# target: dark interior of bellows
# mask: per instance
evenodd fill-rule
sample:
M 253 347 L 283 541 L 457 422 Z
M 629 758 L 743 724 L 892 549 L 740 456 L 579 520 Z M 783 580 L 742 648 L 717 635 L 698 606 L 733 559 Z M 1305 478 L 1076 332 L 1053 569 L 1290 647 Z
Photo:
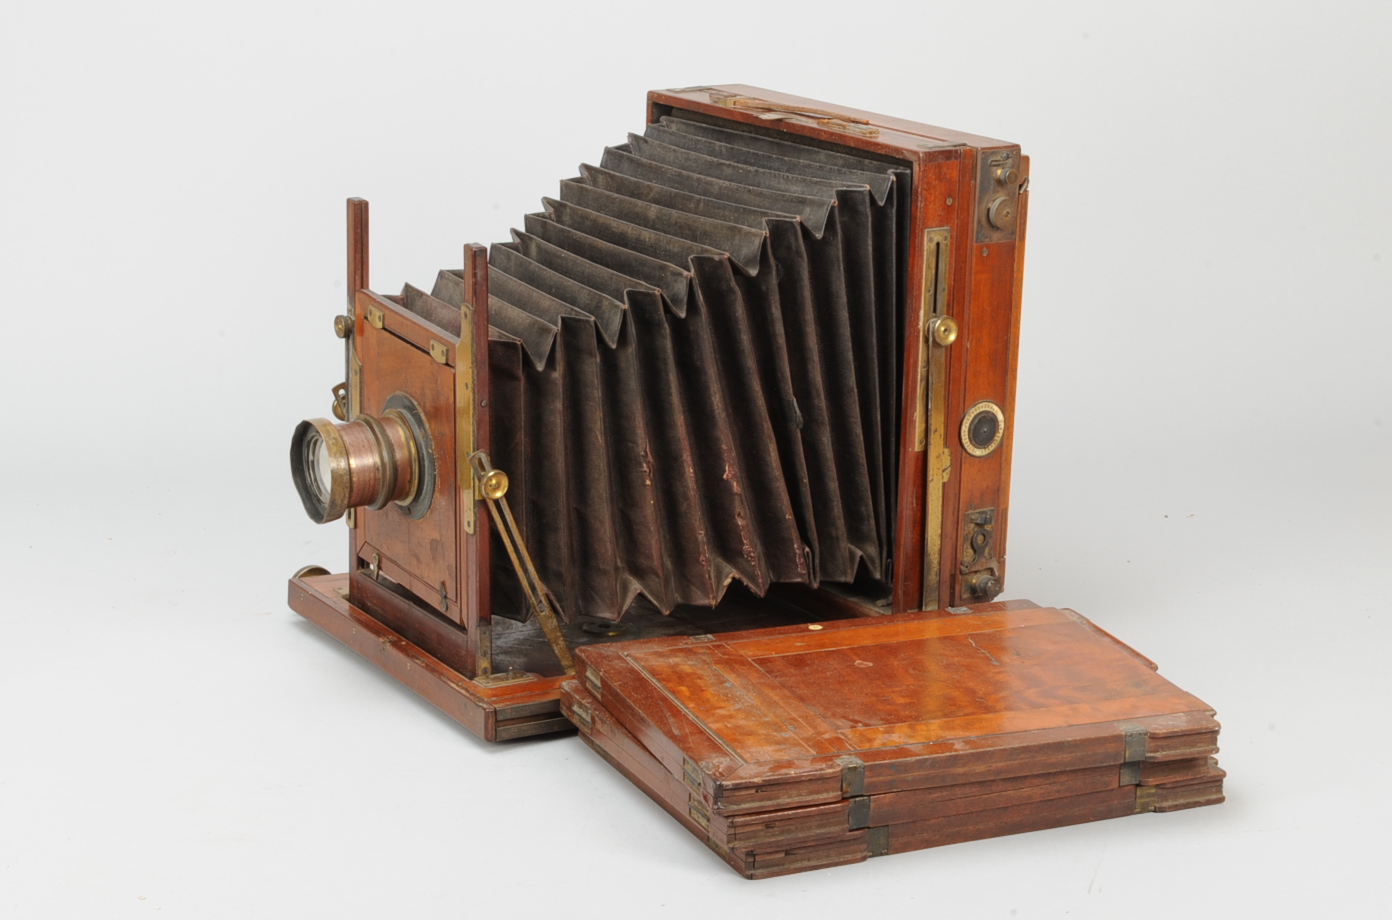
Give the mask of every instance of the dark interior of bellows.
M 576 644 L 671 632 L 706 632 L 812 619 L 784 600 L 763 599 L 776 585 L 815 587 L 883 605 L 888 597 L 895 529 L 902 349 L 911 178 L 908 164 L 676 111 L 586 165 L 489 256 L 491 460 L 511 478 L 507 497 L 541 580 L 554 597 Z M 430 295 L 408 287 L 405 305 L 425 317 L 457 315 L 464 294 L 460 272 L 442 271 Z M 524 621 L 528 615 L 511 561 L 494 537 L 492 614 Z M 495 619 L 495 655 L 526 634 Z

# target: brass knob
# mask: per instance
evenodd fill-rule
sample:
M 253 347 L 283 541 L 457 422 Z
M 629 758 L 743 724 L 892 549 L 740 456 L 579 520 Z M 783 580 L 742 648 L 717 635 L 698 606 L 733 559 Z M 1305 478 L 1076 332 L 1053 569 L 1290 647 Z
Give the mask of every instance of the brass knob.
M 494 469 L 488 472 L 481 481 L 481 490 L 486 499 L 493 500 L 499 500 L 507 493 L 509 486 L 509 478 L 503 471 Z
M 999 577 L 990 572 L 981 572 L 971 575 L 966 579 L 968 591 L 974 596 L 992 599 L 1001 593 L 1003 589 L 1003 585 Z
M 351 331 L 352 327 L 352 321 L 347 315 L 339 315 L 334 317 L 334 331 L 336 336 L 341 339 L 347 338 Z
M 937 317 L 930 321 L 928 331 L 930 337 L 937 345 L 945 347 L 955 342 L 958 336 L 959 327 L 951 317 Z
M 1019 185 L 1020 177 L 1019 169 L 1009 166 L 998 168 L 995 175 L 998 182 L 1004 185 L 1009 186 Z
M 987 205 L 987 219 L 991 226 L 997 229 L 1006 231 L 1011 230 L 1015 227 L 1017 217 L 1015 204 L 1007 197 L 1003 196 L 995 199 Z

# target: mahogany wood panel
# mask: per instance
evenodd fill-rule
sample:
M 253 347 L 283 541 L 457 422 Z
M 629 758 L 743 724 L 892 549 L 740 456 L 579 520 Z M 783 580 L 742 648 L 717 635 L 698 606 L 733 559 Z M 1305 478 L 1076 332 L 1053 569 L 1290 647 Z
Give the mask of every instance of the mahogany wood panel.
M 355 346 L 363 327 L 362 311 L 356 309 L 358 294 L 369 286 L 369 203 L 362 198 L 350 198 L 347 202 L 347 228 L 346 251 L 347 287 L 346 291 L 348 316 L 353 319 L 353 331 L 345 343 L 345 366 L 344 381 L 348 388 L 349 400 L 348 414 L 350 419 L 357 410 L 355 392 L 356 381 L 360 380 L 359 363 Z M 349 532 L 349 548 L 348 565 L 350 570 L 356 568 L 362 541 L 362 529 L 351 525 Z
M 419 404 L 431 436 L 436 472 L 435 498 L 426 514 L 419 520 L 411 520 L 394 504 L 377 511 L 358 509 L 358 529 L 365 544 L 360 552 L 370 559 L 369 543 L 394 569 L 388 575 L 411 590 L 419 598 L 453 620 L 460 623 L 460 585 L 455 564 L 457 491 L 454 458 L 454 375 L 451 369 L 436 362 L 430 354 L 388 331 L 365 325 L 357 344 L 364 368 L 362 412 L 375 416 L 382 415 L 388 398 L 399 391 L 409 393 Z M 440 587 L 446 585 L 447 604 L 441 602 Z
M 1011 309 L 1010 349 L 1006 362 L 1006 374 L 1005 401 L 1002 406 L 1008 423 L 998 452 L 1001 456 L 1000 492 L 1003 509 L 996 522 L 996 538 L 999 544 L 998 556 L 1000 560 L 1002 579 L 1006 571 L 1005 551 L 1009 518 L 1008 512 L 1013 456 L 1013 441 L 1017 386 L 1023 292 L 1023 286 L 1029 194 L 1028 185 L 1030 157 L 1021 155 L 1021 171 L 1025 179 L 1024 190 L 1019 194 L 1017 235 L 1014 257 L 1014 269 L 1013 300 Z
M 924 589 L 922 557 L 926 549 L 925 533 L 927 449 L 917 450 L 915 435 L 918 422 L 918 370 L 925 344 L 919 331 L 922 327 L 924 310 L 929 308 L 924 296 L 924 229 L 949 227 L 953 253 L 960 247 L 960 237 L 971 226 L 960 216 L 971 209 L 963 204 L 961 150 L 951 150 L 923 159 L 914 170 L 914 214 L 911 221 L 910 260 L 904 323 L 904 354 L 901 392 L 900 451 L 894 581 L 894 613 L 920 609 Z M 945 314 L 960 321 L 958 305 L 961 298 L 955 286 L 963 275 L 954 268 L 955 258 L 948 261 L 949 281 Z M 941 599 L 949 599 L 948 591 L 941 591 Z
M 1165 765 L 1164 769 L 1131 771 L 1124 764 L 982 781 L 971 780 L 953 785 L 853 797 L 830 803 L 730 815 L 706 811 L 693 800 L 689 774 L 668 775 L 673 782 L 664 793 L 674 805 L 700 814 L 703 827 L 712 840 L 727 848 L 746 848 L 796 844 L 845 834 L 848 830 L 897 824 L 1006 807 L 1024 807 L 1048 800 L 1111 790 L 1124 785 L 1179 785 L 1221 780 L 1223 774 L 1208 757 Z M 618 757 L 660 765 L 577 681 L 562 686 L 562 710 L 591 742 Z
M 538 678 L 486 686 L 465 677 L 347 601 L 348 575 L 326 575 L 290 579 L 288 606 L 432 704 L 456 722 L 485 740 L 505 740 L 564 730 L 568 725 L 560 714 L 556 698 L 562 678 Z
M 443 614 L 433 613 L 418 603 L 404 597 L 363 570 L 359 570 L 349 575 L 350 596 L 354 605 L 406 640 L 426 651 L 446 666 L 461 673 L 467 673 L 471 664 L 467 648 L 466 633 L 457 623 L 445 620 Z M 383 574 L 391 578 L 396 578 L 384 559 Z
M 693 793 L 688 777 L 672 774 L 575 681 L 562 687 L 562 710 L 582 727 L 581 739 L 743 876 L 758 878 L 861 861 L 871 856 L 1133 814 L 1221 801 L 1221 773 L 1206 759 L 1169 769 L 1169 782 L 1146 793 L 1137 785 L 1118 783 L 1118 766 L 997 781 L 966 783 L 956 788 L 862 797 L 857 800 L 731 816 L 709 812 Z
M 863 762 L 865 792 L 957 782 L 974 771 L 977 779 L 1123 763 L 1127 732 L 1153 728 L 1179 738 L 1211 739 L 1217 727 L 1206 704 L 1157 675 L 1145 660 L 1069 611 L 1034 608 L 948 617 L 915 614 L 732 634 L 705 639 L 655 640 L 581 649 L 579 675 L 604 706 L 675 775 L 694 763 L 702 777 L 702 790 L 717 811 L 759 810 L 775 800 L 785 806 L 838 800 L 847 755 Z M 1191 739 L 1180 744 L 1192 758 L 1196 743 Z
M 393 298 L 384 297 L 369 290 L 359 292 L 357 300 L 359 310 L 364 311 L 369 307 L 374 307 L 382 312 L 384 329 L 429 355 L 432 341 L 444 346 L 446 359 L 444 365 L 451 368 L 456 364 L 457 335 L 436 325 L 429 320 L 407 310 Z
M 470 655 L 473 665 L 467 673 L 471 676 L 491 674 L 491 519 L 485 503 L 476 501 L 472 473 L 461 472 L 456 480 L 460 502 L 475 502 L 473 533 L 468 532 L 462 512 L 457 519 L 457 569 L 466 587 L 463 593 L 463 622 L 467 629 Z M 487 248 L 478 244 L 464 246 L 464 302 L 472 317 L 473 381 L 471 395 L 456 388 L 455 401 L 473 398 L 474 451 L 490 451 L 488 394 L 489 390 L 489 292 Z M 468 457 L 457 457 L 461 470 L 470 462 Z

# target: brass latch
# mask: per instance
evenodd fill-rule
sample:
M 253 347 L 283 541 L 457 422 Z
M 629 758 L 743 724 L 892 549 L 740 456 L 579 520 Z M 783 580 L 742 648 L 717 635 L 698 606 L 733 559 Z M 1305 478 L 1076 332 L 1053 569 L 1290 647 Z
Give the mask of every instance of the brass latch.
M 575 673 L 574 659 L 563 635 L 555 610 L 555 601 L 539 578 L 530 554 L 522 540 L 509 505 L 505 498 L 509 483 L 505 473 L 492 467 L 487 454 L 483 451 L 477 451 L 468 456 L 479 490 L 486 500 L 503 545 L 507 551 L 527 600 L 537 618 L 548 641 L 567 674 Z
M 990 601 L 1002 591 L 1001 565 L 994 553 L 994 539 L 995 509 L 988 508 L 965 512 L 963 523 L 963 555 L 960 571 L 962 575 L 962 592 L 964 599 L 970 602 Z
M 332 389 L 333 397 L 332 414 L 340 421 L 348 421 L 350 406 L 348 387 L 347 382 L 336 384 Z

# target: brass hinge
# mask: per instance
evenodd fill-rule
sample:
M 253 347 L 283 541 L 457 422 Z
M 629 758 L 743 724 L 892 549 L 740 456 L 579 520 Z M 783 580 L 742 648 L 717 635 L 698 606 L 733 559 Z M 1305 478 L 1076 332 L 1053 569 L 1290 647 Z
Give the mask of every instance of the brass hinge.
M 865 767 L 863 762 L 853 757 L 842 757 L 837 760 L 842 765 L 841 788 L 842 798 L 849 798 L 864 795 L 865 773 Z
M 429 343 L 429 348 L 431 356 L 436 362 L 443 365 L 448 363 L 448 351 L 445 345 L 432 339 Z
M 380 330 L 384 328 L 384 315 L 381 309 L 375 306 L 368 305 L 366 313 L 366 317 L 369 324 L 375 328 Z
M 848 829 L 860 829 L 868 826 L 871 809 L 871 797 L 862 795 L 851 798 L 848 810 Z
M 710 812 L 709 808 L 704 801 L 694 794 L 691 794 L 688 800 L 688 812 L 691 818 L 704 830 L 709 830 L 710 820 Z
M 576 725 L 587 734 L 592 730 L 592 716 L 588 708 L 581 704 L 574 704 L 572 707 L 572 718 Z
M 1124 763 L 1134 763 L 1144 761 L 1146 757 L 1147 741 L 1147 731 L 1144 726 L 1132 723 L 1121 725 L 1124 732 Z

